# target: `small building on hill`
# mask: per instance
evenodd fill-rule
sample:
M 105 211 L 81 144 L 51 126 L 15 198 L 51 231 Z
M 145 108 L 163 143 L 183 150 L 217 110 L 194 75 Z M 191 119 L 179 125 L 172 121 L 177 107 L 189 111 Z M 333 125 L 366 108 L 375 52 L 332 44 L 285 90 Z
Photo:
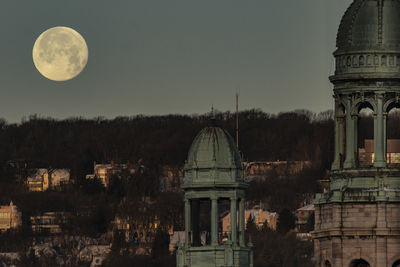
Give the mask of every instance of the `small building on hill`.
M 70 182 L 70 169 L 53 169 L 39 168 L 34 170 L 33 169 L 33 174 L 28 177 L 26 181 L 27 186 L 29 191 L 43 192 L 49 189 L 57 189 L 66 184 Z
M 6 231 L 10 229 L 14 229 L 19 227 L 22 225 L 22 221 L 21 216 L 22 218 L 22 213 L 18 210 L 17 206 L 14 205 L 12 201 L 11 201 L 9 205 L 4 206 L 0 206 L 0 231 Z

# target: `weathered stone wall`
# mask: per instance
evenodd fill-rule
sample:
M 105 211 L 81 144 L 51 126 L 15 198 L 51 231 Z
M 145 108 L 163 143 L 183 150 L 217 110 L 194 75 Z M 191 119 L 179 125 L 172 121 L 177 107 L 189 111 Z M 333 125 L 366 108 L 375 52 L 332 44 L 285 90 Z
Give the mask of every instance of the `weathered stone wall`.
M 335 204 L 317 205 L 315 211 L 315 222 L 314 241 L 316 266 L 326 266 L 324 262 L 328 261 L 334 267 L 350 267 L 353 260 L 359 259 L 363 259 L 369 263 L 371 267 L 392 267 L 394 262 L 400 259 L 400 205 L 395 203 L 344 203 L 340 204 Z

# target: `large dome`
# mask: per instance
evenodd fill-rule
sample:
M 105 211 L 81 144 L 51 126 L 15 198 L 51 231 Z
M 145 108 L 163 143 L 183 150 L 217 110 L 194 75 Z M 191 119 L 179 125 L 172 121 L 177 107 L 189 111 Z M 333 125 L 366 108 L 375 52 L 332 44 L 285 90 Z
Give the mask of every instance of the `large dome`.
M 381 49 L 388 50 L 400 50 L 400 0 L 354 0 L 354 1 L 345 13 L 340 24 L 337 39 L 337 45 L 338 51 L 361 50 L 377 50 Z
M 335 75 L 330 78 L 332 82 L 366 79 L 380 80 L 389 79 L 400 79 L 400 0 L 354 0 L 343 16 L 339 28 L 337 36 L 337 49 L 334 54 L 336 59 L 336 66 Z
M 222 129 L 217 127 L 206 127 L 197 135 L 192 144 L 188 154 L 188 158 L 184 168 L 185 172 L 185 179 L 184 183 L 187 185 L 191 184 L 214 185 L 239 182 L 243 180 L 243 169 L 240 155 L 232 138 L 229 133 Z

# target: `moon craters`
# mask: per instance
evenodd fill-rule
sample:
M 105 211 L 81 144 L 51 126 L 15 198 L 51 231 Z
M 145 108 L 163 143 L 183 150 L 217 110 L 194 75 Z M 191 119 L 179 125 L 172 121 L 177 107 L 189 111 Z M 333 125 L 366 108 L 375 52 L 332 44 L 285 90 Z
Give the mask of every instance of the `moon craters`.
M 33 48 L 32 54 L 34 63 L 39 72 L 48 79 L 56 81 L 65 81 L 74 78 L 83 70 L 87 63 L 88 57 L 88 49 L 85 41 L 81 35 L 73 29 L 66 27 L 54 27 L 43 32 L 37 39 Z

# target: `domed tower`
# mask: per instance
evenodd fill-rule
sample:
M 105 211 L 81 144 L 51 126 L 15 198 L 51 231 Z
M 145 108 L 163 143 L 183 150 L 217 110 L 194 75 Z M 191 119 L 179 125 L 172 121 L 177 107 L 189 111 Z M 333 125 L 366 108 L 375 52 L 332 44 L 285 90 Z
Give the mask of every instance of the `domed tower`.
M 335 155 L 330 176 L 330 189 L 325 194 L 317 194 L 315 202 L 315 230 L 313 234 L 314 241 L 316 266 L 348 266 L 352 267 L 361 266 L 385 267 L 400 266 L 400 169 L 394 165 L 388 164 L 386 156 L 387 145 L 387 114 L 391 109 L 400 107 L 399 101 L 400 91 L 400 0 L 354 0 L 343 16 L 337 36 L 337 49 L 334 53 L 336 61 L 336 72 L 330 79 L 334 86 L 335 110 Z M 373 151 L 370 164 L 362 164 L 361 150 L 358 143 L 364 140 L 358 140 L 358 131 L 360 111 L 365 108 L 373 110 L 373 141 L 370 146 Z
M 226 131 L 216 127 L 206 127 L 197 136 L 192 143 L 184 169 L 184 179 L 183 188 L 185 192 L 185 243 L 179 245 L 177 253 L 177 267 L 198 267 L 227 266 L 246 267 L 253 266 L 252 259 L 252 249 L 245 245 L 245 197 L 244 190 L 248 187 L 243 178 L 243 167 L 240 155 L 231 136 Z M 230 213 L 230 233 L 222 233 L 221 215 Z

